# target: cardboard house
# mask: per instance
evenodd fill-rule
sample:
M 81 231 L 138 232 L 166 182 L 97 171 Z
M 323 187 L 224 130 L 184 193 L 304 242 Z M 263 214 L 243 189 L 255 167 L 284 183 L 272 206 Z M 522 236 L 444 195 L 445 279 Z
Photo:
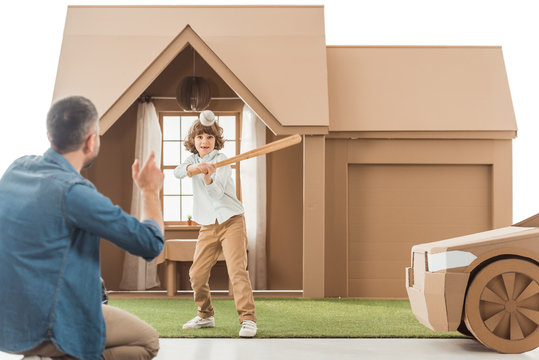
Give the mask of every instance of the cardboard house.
M 302 134 L 304 143 L 267 156 L 267 290 L 302 290 L 305 297 L 365 297 L 406 298 L 404 269 L 408 264 L 412 245 L 507 226 L 512 223 L 512 142 L 517 130 L 501 48 L 494 46 L 325 46 L 323 6 L 69 6 L 53 99 L 76 94 L 90 98 L 99 109 L 103 148 L 97 162 L 86 174 L 99 190 L 123 208 L 129 211 L 132 187 L 130 167 L 133 161 L 137 99 L 142 95 L 155 97 L 155 108 L 161 113 L 182 111 L 173 98 L 179 81 L 191 71 L 193 49 L 199 56 L 198 71 L 211 82 L 212 96 L 238 99 L 211 101 L 210 110 L 238 113 L 246 103 L 265 124 L 268 142 L 289 134 Z M 124 252 L 104 241 L 102 248 L 102 272 L 109 288 L 118 289 Z M 166 229 L 166 239 L 196 238 L 197 230 L 179 227 Z

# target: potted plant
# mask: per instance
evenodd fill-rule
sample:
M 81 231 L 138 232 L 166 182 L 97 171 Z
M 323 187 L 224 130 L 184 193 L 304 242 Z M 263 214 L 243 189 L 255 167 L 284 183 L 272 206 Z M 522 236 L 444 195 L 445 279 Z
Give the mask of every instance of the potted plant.
M 189 215 L 187 217 L 187 225 L 191 226 L 193 224 L 192 217 L 193 216 Z

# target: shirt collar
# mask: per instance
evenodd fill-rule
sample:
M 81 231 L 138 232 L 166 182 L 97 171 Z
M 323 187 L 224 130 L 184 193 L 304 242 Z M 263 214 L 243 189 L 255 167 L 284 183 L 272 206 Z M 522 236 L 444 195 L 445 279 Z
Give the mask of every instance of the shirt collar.
M 217 155 L 218 154 L 218 150 L 213 150 L 213 151 L 209 153 L 202 158 L 198 155 L 200 154 L 196 154 L 197 158 L 201 161 L 206 162 L 213 160 Z
M 75 173 L 79 175 L 81 175 L 66 158 L 51 148 L 48 148 L 43 155 L 44 158 L 55 163 L 59 165 L 64 169 Z

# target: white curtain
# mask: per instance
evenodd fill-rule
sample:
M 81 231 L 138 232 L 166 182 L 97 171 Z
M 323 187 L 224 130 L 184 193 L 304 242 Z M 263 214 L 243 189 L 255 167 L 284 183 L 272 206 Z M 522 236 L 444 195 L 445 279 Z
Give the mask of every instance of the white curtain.
M 152 102 L 141 102 L 138 106 L 137 115 L 135 153 L 135 159 L 138 159 L 143 165 L 152 151 L 155 153 L 155 161 L 158 167 L 161 163 L 161 147 L 162 135 L 156 110 Z M 125 254 L 120 288 L 124 290 L 144 290 L 161 285 L 157 273 L 157 266 L 154 261 L 148 262 L 141 258 L 130 254 L 126 252 Z M 139 219 L 142 217 L 142 211 L 141 194 L 135 183 L 133 183 L 133 188 L 131 206 L 131 214 Z
M 240 166 L 242 197 L 243 204 L 245 211 L 246 228 L 248 240 L 248 268 L 253 288 L 256 289 L 266 289 L 266 160 L 265 156 L 259 156 L 241 162 Z M 241 151 L 242 153 L 264 145 L 266 138 L 266 126 L 247 105 L 243 105 L 242 126 Z

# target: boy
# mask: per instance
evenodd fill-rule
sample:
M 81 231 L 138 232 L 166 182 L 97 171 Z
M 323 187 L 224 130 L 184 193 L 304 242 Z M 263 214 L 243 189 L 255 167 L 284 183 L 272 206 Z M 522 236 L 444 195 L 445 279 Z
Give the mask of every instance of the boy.
M 233 289 L 235 304 L 242 326 L 239 332 L 239 337 L 254 337 L 257 331 L 254 300 L 250 281 L 247 269 L 247 240 L 245 228 L 244 211 L 242 204 L 236 197 L 231 175 L 231 166 L 215 168 L 215 163 L 223 160 L 227 157 L 218 151 L 224 147 L 223 130 L 215 121 L 212 111 L 204 111 L 191 127 L 184 146 L 193 154 L 174 170 L 175 177 L 182 179 L 191 171 L 198 167 L 202 173 L 192 177 L 194 198 L 193 219 L 201 225 L 192 266 L 189 272 L 191 284 L 194 291 L 194 300 L 198 308 L 197 316 L 183 325 L 183 329 L 196 329 L 215 326 L 214 315 L 208 282 L 211 269 L 216 262 L 221 249 L 225 258 L 229 276 Z

